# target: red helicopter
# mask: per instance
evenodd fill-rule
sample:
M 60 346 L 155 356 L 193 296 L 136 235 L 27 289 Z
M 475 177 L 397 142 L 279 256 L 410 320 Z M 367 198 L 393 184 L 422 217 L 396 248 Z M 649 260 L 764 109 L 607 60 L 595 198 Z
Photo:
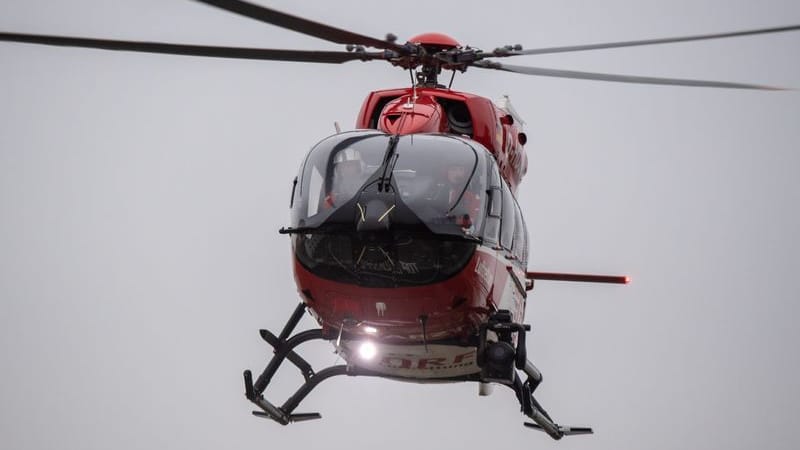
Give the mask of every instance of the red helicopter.
M 454 75 L 471 67 L 536 75 L 648 84 L 775 90 L 779 88 L 749 84 L 577 72 L 500 64 L 491 58 L 657 44 L 800 30 L 795 26 L 671 38 L 525 50 L 517 44 L 486 51 L 462 45 L 444 34 L 426 32 L 400 45 L 391 33 L 383 41 L 238 0 L 197 0 L 240 15 L 347 46 L 347 51 L 314 51 L 206 46 L 8 33 L 0 33 L 0 40 L 39 44 L 214 57 L 325 63 L 382 60 L 411 73 L 411 87 L 371 92 L 364 101 L 354 131 L 338 132 L 314 145 L 301 166 L 292 188 L 290 226 L 279 231 L 291 237 L 295 279 L 301 300 L 279 335 L 261 329 L 261 337 L 274 348 L 274 355 L 255 381 L 250 370 L 244 372 L 245 396 L 260 409 L 253 414 L 283 424 L 321 418 L 319 413 L 295 413 L 297 406 L 320 382 L 338 375 L 379 377 L 417 383 L 478 382 L 480 395 L 488 395 L 495 383 L 514 390 L 523 414 L 533 420 L 524 424 L 558 439 L 566 435 L 593 433 L 591 428 L 557 425 L 533 396 L 543 376 L 526 355 L 526 333 L 531 327 L 523 323 L 527 296 L 537 279 L 627 284 L 629 277 L 527 271 L 528 237 L 524 218 L 514 196 L 527 168 L 523 122 L 506 97 L 496 103 L 480 96 L 451 90 Z M 299 369 L 306 382 L 280 407 L 263 396 L 279 367 L 287 360 Z M 330 341 L 346 363 L 316 371 L 295 349 L 301 344 L 314 340 Z M 321 327 L 293 333 L 306 311 L 315 318 Z M 447 87 L 438 82 L 441 70 L 453 71 Z

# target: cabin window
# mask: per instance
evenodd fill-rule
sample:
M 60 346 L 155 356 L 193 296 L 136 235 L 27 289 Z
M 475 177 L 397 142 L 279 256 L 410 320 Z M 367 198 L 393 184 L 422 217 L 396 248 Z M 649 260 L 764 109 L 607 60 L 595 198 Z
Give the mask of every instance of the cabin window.
M 496 162 L 490 154 L 486 157 L 488 169 L 488 188 L 486 192 L 488 199 L 487 216 L 483 231 L 483 238 L 487 243 L 496 245 L 499 240 L 503 201 L 502 197 L 501 180 Z
M 494 188 L 500 188 L 501 184 L 501 178 L 499 174 L 499 170 L 493 156 L 490 156 L 490 164 L 491 166 L 489 170 L 489 181 L 488 186 Z
M 524 218 L 516 201 L 515 202 L 515 230 L 513 246 L 513 255 L 519 260 L 521 265 L 526 266 L 527 264 L 528 245 L 527 238 L 527 232 Z
M 492 244 L 496 244 L 498 241 L 500 229 L 502 206 L 502 191 L 498 188 L 492 188 L 487 191 L 489 204 L 488 213 L 484 226 L 483 237 L 485 241 Z
M 506 183 L 502 181 L 502 194 L 503 200 L 502 217 L 501 234 L 500 238 L 501 242 L 501 246 L 508 250 L 512 248 L 513 244 L 516 212 L 515 202 L 511 193 Z

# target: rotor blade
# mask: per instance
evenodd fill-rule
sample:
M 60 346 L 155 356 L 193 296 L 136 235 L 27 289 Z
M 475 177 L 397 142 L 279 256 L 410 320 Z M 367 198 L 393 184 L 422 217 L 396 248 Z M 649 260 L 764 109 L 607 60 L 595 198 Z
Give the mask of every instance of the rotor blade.
M 570 46 L 555 47 L 525 50 L 512 50 L 500 48 L 494 51 L 494 56 L 506 56 L 529 55 L 570 52 L 625 47 L 649 45 L 692 41 L 733 37 L 761 34 L 775 33 L 800 30 L 800 25 L 793 25 L 788 26 L 731 32 L 667 38 L 641 40 Z
M 192 45 L 100 39 L 12 33 L 0 32 L 0 41 L 10 41 L 37 44 L 100 49 L 109 50 L 196 56 L 241 59 L 293 61 L 298 62 L 331 63 L 341 63 L 353 60 L 361 60 L 384 59 L 383 52 L 373 53 L 359 52 L 309 51 L 278 49 L 270 49 Z
M 396 51 L 402 54 L 407 52 L 405 48 L 394 43 L 373 38 L 337 28 L 285 13 L 269 8 L 239 0 L 195 0 L 201 3 L 216 7 L 264 22 L 336 43 L 361 45 Z
M 688 86 L 745 89 L 770 90 L 787 90 L 786 88 L 749 84 L 727 82 L 683 79 L 659 78 L 653 77 L 609 74 L 563 70 L 502 64 L 492 61 L 483 60 L 472 64 L 476 67 L 506 71 L 523 74 L 554 77 L 618 82 L 629 83 Z

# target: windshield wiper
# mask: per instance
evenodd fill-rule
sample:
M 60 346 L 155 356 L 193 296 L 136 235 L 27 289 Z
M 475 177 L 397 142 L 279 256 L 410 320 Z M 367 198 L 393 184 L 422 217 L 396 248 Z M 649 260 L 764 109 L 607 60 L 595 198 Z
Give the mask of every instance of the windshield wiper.
M 396 149 L 400 136 L 398 135 L 394 135 L 390 137 L 384 157 L 382 165 L 382 173 L 378 180 L 378 191 L 380 192 L 384 191 L 388 192 L 391 186 L 390 184 L 393 170 L 399 155 L 396 153 Z

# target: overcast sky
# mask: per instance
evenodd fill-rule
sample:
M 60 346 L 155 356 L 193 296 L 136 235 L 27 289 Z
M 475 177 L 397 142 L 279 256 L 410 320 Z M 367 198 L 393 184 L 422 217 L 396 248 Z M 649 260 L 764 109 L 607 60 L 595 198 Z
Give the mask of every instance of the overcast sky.
M 309 147 L 334 131 L 333 121 L 352 128 L 362 100 L 370 90 L 408 86 L 408 74 L 379 62 L 335 66 L 178 57 L 0 43 L 0 447 L 11 449 L 314 448 L 478 448 L 490 446 L 569 449 L 798 448 L 800 343 L 798 270 L 800 266 L 800 93 L 647 86 L 542 78 L 475 69 L 456 77 L 454 88 L 495 98 L 507 93 L 527 123 L 529 170 L 518 195 L 531 232 L 531 270 L 630 274 L 634 283 L 626 287 L 539 282 L 528 300 L 529 356 L 545 375 L 536 396 L 558 423 L 595 426 L 596 435 L 571 437 L 555 444 L 544 434 L 525 428 L 513 392 L 497 388 L 491 397 L 479 398 L 474 384 L 426 386 L 355 377 L 326 380 L 297 410 L 321 412 L 323 420 L 284 426 L 252 417 L 240 378 L 243 368 L 262 370 L 270 351 L 258 336 L 258 328 L 280 329 L 297 303 L 288 238 L 276 232 L 287 223 L 290 182 Z M 800 23 L 798 1 L 515 1 L 297 2 L 278 0 L 269 6 L 376 37 L 392 31 L 402 39 L 427 31 L 447 32 L 462 43 L 486 49 L 517 42 L 528 48 L 730 31 Z M 1 0 L 0 30 L 187 43 L 337 50 L 341 47 L 191 2 L 179 0 Z M 514 59 L 513 63 L 565 69 L 759 83 L 800 88 L 800 32 L 766 36 Z M 266 395 L 280 404 L 301 383 L 299 372 L 286 366 Z M 317 369 L 336 362 L 330 345 L 319 343 L 305 349 Z

